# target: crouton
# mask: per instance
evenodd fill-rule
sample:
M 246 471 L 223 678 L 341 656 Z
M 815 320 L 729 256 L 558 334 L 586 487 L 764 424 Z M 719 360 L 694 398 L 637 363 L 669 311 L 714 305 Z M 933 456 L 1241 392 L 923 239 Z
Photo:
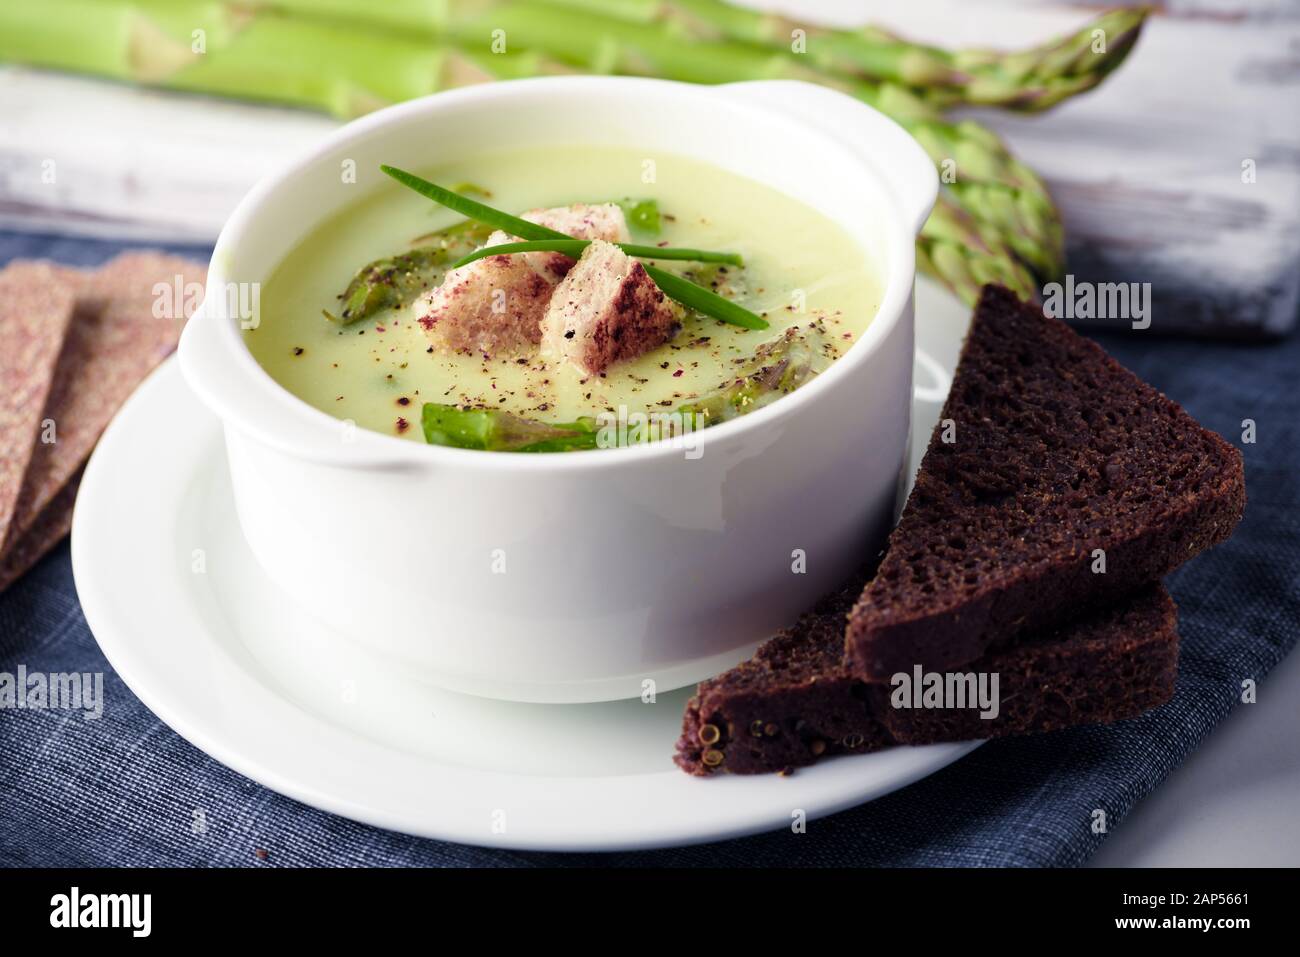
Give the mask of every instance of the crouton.
M 424 294 L 416 303 L 415 314 L 435 348 L 441 351 L 491 354 L 523 352 L 540 343 L 540 324 L 555 288 L 574 265 L 573 259 L 555 251 L 487 257 L 446 273 L 442 285 Z M 520 217 L 579 239 L 625 241 L 629 236 L 623 210 L 613 203 L 598 205 L 577 204 L 570 206 L 531 210 Z M 499 229 L 488 237 L 485 248 L 519 240 Z
M 577 239 L 602 240 L 609 242 L 626 242 L 630 238 L 623 210 L 616 204 L 608 203 L 599 205 L 577 204 L 568 206 L 533 210 L 524 213 L 520 218 L 555 230 Z
M 640 263 L 609 242 L 595 240 L 555 290 L 542 322 L 542 344 L 544 352 L 572 363 L 585 375 L 600 374 L 612 364 L 632 359 L 668 341 L 680 327 L 677 308 L 654 283 Z
M 576 204 L 570 206 L 530 210 L 519 218 L 558 231 L 577 239 L 602 240 L 609 242 L 626 242 L 630 238 L 623 210 L 614 203 L 596 205 Z M 558 283 L 574 265 L 575 260 L 555 251 L 525 254 L 533 267 Z M 498 232 L 488 239 L 488 243 L 517 241 L 517 239 Z
M 447 272 L 441 285 L 426 292 L 415 304 L 415 316 L 435 349 L 445 352 L 481 353 L 489 355 L 527 351 L 540 343 L 540 323 L 557 283 L 520 256 L 498 255 L 484 258 Z

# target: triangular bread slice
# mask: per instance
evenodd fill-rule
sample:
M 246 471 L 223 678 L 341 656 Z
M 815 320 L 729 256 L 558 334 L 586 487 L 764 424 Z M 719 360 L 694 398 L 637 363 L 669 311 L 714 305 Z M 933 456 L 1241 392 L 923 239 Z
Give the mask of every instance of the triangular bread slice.
M 16 261 L 0 269 L 0 552 L 13 535 L 13 523 L 19 512 L 21 488 L 30 463 L 42 443 L 43 411 L 55 379 L 56 366 L 75 307 L 74 290 L 60 280 L 61 268 L 46 262 Z
M 206 265 L 161 252 L 140 250 L 123 253 L 91 273 L 59 266 L 57 283 L 76 292 L 77 307 L 63 343 L 43 415 L 52 424 L 57 441 L 37 445 L 24 476 L 8 542 L 12 546 L 41 516 L 86 462 L 104 428 L 145 376 L 175 350 L 187 315 L 201 301 Z M 164 310 L 159 287 L 182 294 Z M 66 522 L 51 515 L 44 518 L 48 528 Z
M 1001 287 L 987 286 L 976 309 L 949 396 L 882 564 L 850 615 L 846 636 L 846 663 L 859 677 L 878 682 L 917 666 L 939 672 L 963 666 L 1023 633 L 1038 631 L 1135 592 L 1229 535 L 1243 514 L 1245 491 L 1241 453 L 1217 435 L 1197 424 L 1180 406 L 1137 378 L 1097 346 Z
M 1162 585 L 1149 585 L 1130 598 L 1069 625 L 1018 641 L 1008 648 L 992 652 L 962 670 L 991 687 L 991 676 L 997 675 L 996 714 L 973 707 L 897 707 L 893 685 L 864 683 L 843 665 L 843 629 L 846 615 L 861 590 L 860 578 L 761 647 L 752 660 L 700 685 L 687 706 L 675 760 L 683 770 L 696 775 L 779 772 L 814 763 L 823 756 L 875 751 L 901 744 L 918 745 L 1039 732 L 1130 718 L 1166 702 L 1173 694 L 1178 654 L 1175 607 Z

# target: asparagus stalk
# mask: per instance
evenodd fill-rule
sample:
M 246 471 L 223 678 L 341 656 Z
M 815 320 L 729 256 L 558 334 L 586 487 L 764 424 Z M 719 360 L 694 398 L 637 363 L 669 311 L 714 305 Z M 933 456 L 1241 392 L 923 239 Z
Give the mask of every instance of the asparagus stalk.
M 340 296 L 343 306 L 337 315 L 324 311 L 325 317 L 345 326 L 366 318 L 384 309 L 395 307 L 438 283 L 449 261 L 454 257 L 471 250 L 487 237 L 489 229 L 472 221 L 465 221 L 422 236 L 420 240 L 434 242 L 370 262 L 358 270 Z
M 730 40 L 789 51 L 801 47 L 817 68 L 846 76 L 855 76 L 929 89 L 939 103 L 993 106 L 1023 111 L 1039 111 L 1093 87 L 1122 62 L 1135 43 L 1148 11 L 1142 7 L 1111 10 L 1072 33 L 1024 51 L 1012 53 L 986 50 L 949 51 L 909 41 L 878 29 L 840 30 L 822 28 L 777 15 L 735 6 L 722 0 L 570 0 L 548 0 L 567 6 L 594 8 L 605 14 L 640 22 L 666 24 L 685 37 L 696 40 Z
M 962 101 L 982 105 L 996 105 L 1026 111 L 1040 111 L 1096 86 L 1122 63 L 1136 43 L 1150 10 L 1144 7 L 1110 9 L 1075 32 L 1026 51 L 1015 53 L 981 50 L 956 51 L 950 61 L 958 69 L 969 73 L 973 79 Z
M 759 347 L 748 365 L 747 371 L 716 392 L 691 403 L 680 406 L 678 411 L 685 416 L 691 416 L 697 429 L 733 419 L 762 407 L 801 386 L 818 373 L 818 355 L 824 346 L 824 336 L 820 327 L 814 324 L 806 329 L 791 327 L 781 336 Z
M 0 3 L 0 60 L 95 74 L 177 89 L 290 104 L 350 118 L 389 104 L 457 86 L 573 70 L 537 52 L 515 51 L 496 55 L 486 48 L 465 49 L 328 20 L 290 18 L 276 12 L 211 0 L 43 0 L 37 3 Z
M 1008 246 L 998 231 L 977 221 L 969 212 L 955 202 L 952 194 L 946 192 L 940 195 L 934 211 L 925 224 L 917 243 L 917 259 L 919 268 L 941 280 L 966 302 L 972 304 L 978 299 L 980 288 L 987 282 L 999 282 L 1028 300 L 1036 297 L 1035 279 Z
M 1111 10 L 1067 35 L 1023 51 L 1009 52 L 980 49 L 950 51 L 908 40 L 874 27 L 852 30 L 830 29 L 718 0 L 532 0 L 545 17 L 548 4 L 637 24 L 660 26 L 674 42 L 718 41 L 797 54 L 821 73 L 883 81 L 928 90 L 934 103 L 985 105 L 1030 112 L 1043 110 L 1097 85 L 1124 60 L 1135 43 L 1148 12 L 1144 7 Z M 270 0 L 270 6 L 306 15 L 326 16 L 388 26 L 430 37 L 456 33 L 463 25 L 510 5 L 509 0 L 405 0 L 384 4 L 347 0 Z
M 433 284 L 441 267 L 445 265 L 449 257 L 448 250 L 438 246 L 425 246 L 367 264 L 352 279 L 341 297 L 343 306 L 337 315 L 325 311 L 326 317 L 345 326 L 370 316 L 383 309 L 397 306 L 410 297 L 419 293 Z
M 425 403 L 422 408 L 422 425 L 426 443 L 459 448 L 494 451 L 537 452 L 569 451 L 595 448 L 598 432 L 595 418 L 584 417 L 571 423 L 549 423 L 490 408 L 463 408 L 453 405 L 437 403 Z

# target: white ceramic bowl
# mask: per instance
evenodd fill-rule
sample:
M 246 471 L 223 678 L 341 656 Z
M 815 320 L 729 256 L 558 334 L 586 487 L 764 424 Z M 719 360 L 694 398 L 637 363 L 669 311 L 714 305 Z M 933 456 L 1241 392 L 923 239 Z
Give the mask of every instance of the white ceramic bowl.
M 768 81 L 709 87 L 633 78 L 563 77 L 484 85 L 405 103 L 352 122 L 245 198 L 220 234 L 208 274 L 208 297 L 181 341 L 180 362 L 190 386 L 223 421 L 238 513 L 246 538 L 269 578 L 304 607 L 440 685 L 477 694 L 527 701 L 586 703 L 681 687 L 728 667 L 851 573 L 879 543 L 891 520 L 909 432 L 913 343 L 914 237 L 937 196 L 935 168 L 919 146 L 892 121 L 847 96 L 798 82 Z M 761 411 L 700 433 L 702 455 L 692 459 L 665 443 L 576 453 L 523 455 L 432 447 L 365 430 L 349 430 L 286 391 L 262 370 L 244 345 L 227 291 L 236 283 L 260 283 L 307 231 L 368 191 L 392 187 L 377 169 L 381 162 L 416 170 L 506 147 L 583 144 L 621 146 L 692 156 L 773 186 L 832 217 L 863 245 L 884 277 L 880 312 L 849 353 L 811 383 Z M 338 189 L 343 161 L 355 160 L 359 183 Z

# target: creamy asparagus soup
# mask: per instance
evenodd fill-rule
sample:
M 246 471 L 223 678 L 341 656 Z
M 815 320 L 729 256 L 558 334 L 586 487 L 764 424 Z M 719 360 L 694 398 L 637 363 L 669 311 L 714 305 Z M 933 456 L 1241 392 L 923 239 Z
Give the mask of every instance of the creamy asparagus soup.
M 600 427 L 619 418 L 666 424 L 678 413 L 688 429 L 712 425 L 771 402 L 823 371 L 860 336 L 878 310 L 879 282 L 864 252 L 835 222 L 779 191 L 692 159 L 617 149 L 558 148 L 492 155 L 414 175 L 384 167 L 394 182 L 325 222 L 289 253 L 263 285 L 257 322 L 244 336 L 257 361 L 283 386 L 318 409 L 366 428 L 419 441 L 501 451 L 557 451 L 601 447 Z M 648 428 L 638 440 L 661 435 Z

